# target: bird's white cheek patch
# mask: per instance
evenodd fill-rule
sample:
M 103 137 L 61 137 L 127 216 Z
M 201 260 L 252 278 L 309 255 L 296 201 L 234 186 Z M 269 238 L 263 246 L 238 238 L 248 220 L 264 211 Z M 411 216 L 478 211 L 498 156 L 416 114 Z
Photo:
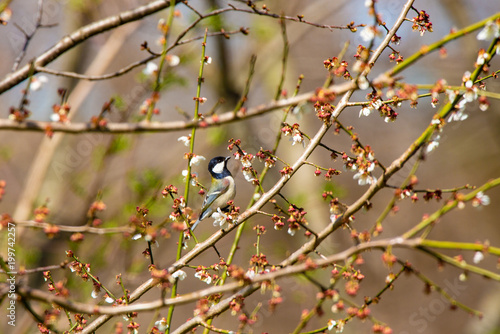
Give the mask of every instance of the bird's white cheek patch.
M 219 163 L 214 166 L 213 171 L 215 173 L 222 173 L 222 172 L 224 168 L 225 163 L 224 161 Z

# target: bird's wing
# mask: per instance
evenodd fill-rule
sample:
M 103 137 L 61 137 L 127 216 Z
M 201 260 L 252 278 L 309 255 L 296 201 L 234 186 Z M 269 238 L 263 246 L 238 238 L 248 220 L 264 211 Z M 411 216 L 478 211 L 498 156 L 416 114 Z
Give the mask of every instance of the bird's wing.
M 226 192 L 228 188 L 230 183 L 229 180 L 223 179 L 218 185 L 212 184 L 206 196 L 202 205 L 202 211 L 201 209 L 202 214 L 199 216 L 203 216 L 203 214 L 213 203 L 218 197 Z

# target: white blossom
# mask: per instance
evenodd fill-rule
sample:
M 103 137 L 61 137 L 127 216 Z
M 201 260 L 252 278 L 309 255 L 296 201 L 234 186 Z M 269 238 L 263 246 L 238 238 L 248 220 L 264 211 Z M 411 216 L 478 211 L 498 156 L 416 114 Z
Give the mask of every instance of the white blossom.
M 349 170 L 354 172 L 355 171 L 359 168 L 358 167 L 356 164 L 355 160 L 348 157 L 346 160 L 347 163 L 351 163 L 351 162 L 353 163 L 349 166 Z M 348 170 L 346 166 L 346 164 L 344 164 L 343 168 L 345 169 L 343 170 Z
M 359 77 L 358 81 L 358 85 L 361 90 L 365 90 L 369 88 L 369 83 L 366 77 L 366 76 L 363 75 Z
M 60 119 L 60 114 L 58 113 L 52 113 L 50 116 L 51 121 L 56 122 L 58 122 Z
M 473 87 L 472 89 L 468 89 L 464 94 L 464 99 L 468 102 L 472 102 L 478 98 L 477 89 L 478 91 L 477 87 Z
M 155 322 L 155 327 L 157 327 L 160 332 L 164 332 L 168 329 L 168 325 L 166 319 L 164 317 L 160 320 Z
M 160 18 L 158 21 L 157 26 L 158 30 L 160 30 L 160 31 L 165 27 L 167 23 L 165 19 L 164 18 Z
M 242 155 L 237 154 L 235 157 L 236 160 L 240 160 L 240 161 L 244 168 L 245 167 L 247 168 L 252 166 L 252 162 L 255 158 L 255 156 L 253 155 L 244 153 L 246 154 Z
M 490 197 L 487 195 L 486 195 L 481 191 L 476 194 L 475 199 L 478 201 L 473 201 L 472 203 L 474 207 L 481 205 L 485 206 L 490 204 Z
M 148 62 L 142 72 L 144 75 L 148 75 L 148 76 L 153 74 L 158 70 L 158 66 L 157 64 L 152 62 Z
M 336 324 L 336 333 L 341 333 L 343 332 L 345 323 L 343 319 L 339 320 Z
M 252 182 L 256 180 L 254 177 L 254 176 L 251 170 L 247 169 L 243 169 L 243 173 L 244 177 L 247 182 Z
M 246 277 L 250 279 L 253 279 L 256 275 L 255 270 L 252 268 L 248 270 L 245 274 Z
M 183 280 L 187 277 L 187 276 L 186 272 L 185 272 L 181 270 L 178 270 L 171 275 L 173 276 L 171 277 L 176 278 L 182 281 Z
M 382 107 L 383 103 L 384 102 L 380 99 L 377 99 L 371 103 L 372 106 L 377 110 L 378 110 Z
M 200 155 L 195 155 L 191 158 L 190 162 L 190 166 L 197 166 L 199 165 L 201 161 L 206 160 L 206 158 Z
M 206 274 L 205 271 L 201 270 L 203 271 L 198 271 L 194 276 L 207 284 L 210 284 L 212 282 L 212 278 L 211 276 Z
M 432 151 L 438 147 L 439 146 L 439 142 L 440 136 L 438 135 L 427 145 L 426 152 L 428 153 Z
M 95 289 L 93 289 L 91 293 L 91 297 L 95 299 L 97 298 L 99 294 L 99 290 Z
M 166 61 L 169 66 L 174 67 L 180 64 L 180 58 L 176 55 L 167 55 L 165 58 Z
M 481 103 L 480 101 L 479 105 L 479 109 L 482 111 L 486 111 L 489 107 L 489 103 Z
M 482 252 L 478 251 L 476 252 L 475 253 L 473 258 L 473 262 L 476 264 L 480 263 L 484 258 L 484 254 Z
M 265 167 L 270 168 L 272 168 L 274 165 L 274 163 L 268 162 L 266 159 L 265 166 Z M 276 161 L 276 158 L 272 157 L 274 158 L 270 158 L 274 161 Z
M 462 78 L 462 82 L 465 83 L 465 87 L 469 88 L 472 87 L 473 83 L 470 78 L 471 78 L 471 74 L 472 75 L 470 71 L 465 71 Z
M 190 173 L 192 174 L 192 178 L 190 180 L 191 185 L 196 186 L 196 178 L 198 177 L 198 173 Z M 186 181 L 188 175 L 188 171 L 186 170 L 182 170 L 183 180 L 184 181 Z
M 296 229 L 289 228 L 288 230 L 288 234 L 292 236 L 294 236 L 296 232 Z
M 328 322 L 328 330 L 331 331 L 336 325 L 337 324 L 336 321 L 335 321 L 331 319 Z
M 365 42 L 370 42 L 375 38 L 376 32 L 374 27 L 372 26 L 367 26 L 361 31 L 360 36 Z
M 6 7 L 0 14 L 0 21 L 1 19 L 4 23 L 4 26 L 9 21 L 12 15 L 12 10 L 10 8 Z
M 487 52 L 483 52 L 478 55 L 476 62 L 478 65 L 482 65 L 488 60 L 490 56 Z
M 336 303 L 332 305 L 331 310 L 332 313 L 337 313 L 339 312 L 339 308 L 337 303 Z M 333 321 L 332 319 L 331 321 Z
M 227 214 L 223 213 L 219 207 L 216 212 L 213 212 L 211 216 L 214 220 L 213 225 L 216 226 L 220 226 L 221 228 L 226 224 L 228 216 Z
M 354 64 L 352 68 L 352 71 L 357 73 L 361 73 L 365 65 L 365 63 L 359 60 L 357 60 Z
M 359 117 L 364 116 L 368 116 L 372 113 L 373 109 L 368 107 L 369 106 L 366 106 L 362 108 L 359 113 Z
M 500 26 L 497 22 L 489 21 L 479 33 L 477 36 L 478 41 L 479 40 L 493 40 L 491 39 L 496 38 L 500 37 Z
M 448 117 L 448 122 L 457 121 L 463 121 L 467 119 L 468 117 L 468 115 L 464 113 L 463 114 L 463 110 L 459 110 L 451 114 L 449 118 Z
M 363 185 L 372 184 L 375 180 L 375 179 L 369 172 L 361 171 L 361 169 L 358 173 L 353 176 L 353 179 L 358 180 L 358 185 L 363 186 Z
M 410 190 L 406 189 L 405 189 L 403 190 L 402 190 L 400 194 L 400 198 L 403 199 L 411 196 L 412 194 Z
M 33 77 L 30 86 L 30 90 L 35 91 L 37 91 L 42 88 L 43 84 L 44 84 L 48 82 L 48 78 L 46 76 L 42 75 L 41 75 L 37 77 Z
M 177 141 L 182 142 L 185 146 L 189 146 L 191 138 L 190 134 L 189 136 L 182 136 L 177 139 Z
M 448 99 L 451 103 L 456 97 L 456 92 L 453 90 L 446 90 L 446 93 L 448 97 Z
M 372 172 L 375 168 L 375 163 L 374 163 L 370 161 L 367 169 L 365 170 L 368 172 Z
M 115 301 L 112 297 L 108 296 L 105 298 L 105 302 L 109 304 L 115 303 L 113 302 Z
M 305 147 L 305 144 L 304 139 L 300 131 L 294 131 L 294 133 L 291 139 L 289 140 L 292 140 L 292 146 L 298 143 L 302 143 Z

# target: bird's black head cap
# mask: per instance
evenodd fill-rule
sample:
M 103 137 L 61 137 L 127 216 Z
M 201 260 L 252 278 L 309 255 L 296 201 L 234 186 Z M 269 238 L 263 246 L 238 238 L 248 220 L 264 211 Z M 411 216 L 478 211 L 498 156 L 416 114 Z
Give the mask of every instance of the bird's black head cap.
M 232 174 L 230 172 L 227 168 L 227 161 L 232 157 L 230 156 L 225 157 L 219 156 L 211 159 L 208 165 L 208 169 L 213 178 L 220 179 L 221 179 Z

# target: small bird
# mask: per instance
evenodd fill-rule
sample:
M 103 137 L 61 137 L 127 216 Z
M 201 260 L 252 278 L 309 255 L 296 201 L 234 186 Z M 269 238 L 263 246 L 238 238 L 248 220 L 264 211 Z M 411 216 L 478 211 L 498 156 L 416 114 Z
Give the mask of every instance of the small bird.
M 208 169 L 212 177 L 211 185 L 204 199 L 200 215 L 198 219 L 191 227 L 192 232 L 201 221 L 210 216 L 219 208 L 223 211 L 229 208 L 228 207 L 227 202 L 234 199 L 236 192 L 235 182 L 230 172 L 227 168 L 227 161 L 232 157 L 230 156 L 224 157 L 220 156 L 212 158 L 208 165 Z

